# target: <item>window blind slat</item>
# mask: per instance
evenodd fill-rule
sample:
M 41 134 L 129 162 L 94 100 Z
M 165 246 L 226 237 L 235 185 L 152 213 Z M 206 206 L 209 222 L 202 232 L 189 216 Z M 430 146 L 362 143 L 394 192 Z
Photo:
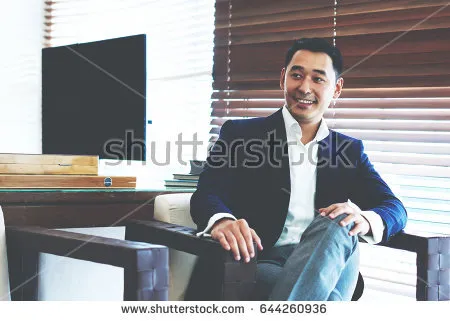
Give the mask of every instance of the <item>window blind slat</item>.
M 450 169 L 446 167 L 438 167 L 422 165 L 410 165 L 406 166 L 403 164 L 393 164 L 372 162 L 375 168 L 383 175 L 388 174 L 392 174 L 411 175 L 413 176 L 419 173 L 423 177 L 431 177 L 446 178 L 450 178 Z
M 450 108 L 423 108 L 414 110 L 410 108 L 401 109 L 397 108 L 337 108 L 330 108 L 324 112 L 325 119 L 363 119 L 410 120 L 450 120 Z M 230 117 L 246 117 L 267 116 L 283 106 L 284 100 L 272 100 L 268 101 L 245 101 L 213 102 L 214 109 L 211 115 L 217 117 L 230 115 Z
M 426 131 L 436 135 L 439 134 L 435 132 L 446 132 L 450 133 L 450 121 L 440 120 L 441 121 L 419 120 L 410 120 L 406 121 L 402 120 L 396 120 L 384 119 L 384 121 L 364 119 L 346 119 L 330 118 L 326 120 L 330 129 L 357 129 L 380 130 L 390 130 L 413 131 Z
M 366 151 L 367 153 L 371 160 L 371 161 L 375 162 L 395 164 L 422 165 L 426 165 L 446 167 L 450 166 L 450 152 L 447 153 L 447 155 L 439 154 L 440 155 L 428 154 L 405 153 L 378 151 Z
M 370 130 L 348 129 L 340 129 L 340 132 L 353 137 L 363 140 L 395 141 L 414 142 L 446 143 L 446 144 L 450 143 L 450 132 L 445 132 L 437 134 L 430 132 L 397 131 L 383 130 L 385 131 Z
M 301 3 L 297 0 L 287 0 L 283 1 L 283 5 L 280 4 L 271 0 L 244 0 L 246 1 L 232 0 L 233 8 L 233 15 L 238 18 L 244 18 L 253 16 L 283 13 L 287 13 L 295 11 L 303 11 L 333 6 L 329 0 L 318 0 L 311 2 L 307 2 Z M 224 4 L 221 9 L 216 11 L 216 19 L 219 20 L 228 18 L 228 8 L 229 0 L 215 2 Z
M 372 141 L 366 140 L 364 143 L 364 147 L 366 151 L 384 151 L 402 153 L 413 153 L 438 155 L 439 154 L 446 155 L 450 155 L 450 152 L 447 144 L 438 143 L 432 142 L 434 143 L 404 142 L 392 142 Z M 413 184 L 415 180 L 408 180 L 408 184 Z
M 450 87 L 432 87 L 410 88 L 406 87 L 400 88 L 385 88 L 381 87 L 379 88 L 344 88 L 338 101 L 347 98 L 365 98 L 368 96 L 373 99 L 380 98 L 385 98 L 389 97 L 390 99 L 407 97 L 412 98 L 442 98 L 442 97 L 446 98 L 450 97 Z M 270 90 L 214 90 L 212 97 L 214 99 L 278 99 L 283 100 L 283 92 L 279 89 L 274 89 Z

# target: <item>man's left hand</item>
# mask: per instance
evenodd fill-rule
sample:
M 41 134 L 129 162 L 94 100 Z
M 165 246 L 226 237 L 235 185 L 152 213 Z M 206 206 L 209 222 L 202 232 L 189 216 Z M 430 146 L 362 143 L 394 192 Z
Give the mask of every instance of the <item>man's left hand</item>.
M 361 211 L 356 205 L 347 203 L 336 203 L 324 208 L 317 209 L 322 216 L 327 216 L 331 219 L 343 214 L 347 214 L 347 217 L 338 223 L 342 226 L 346 226 L 352 222 L 356 223 L 353 228 L 349 233 L 350 236 L 357 235 L 366 235 L 370 230 L 370 225 L 368 221 L 361 215 Z

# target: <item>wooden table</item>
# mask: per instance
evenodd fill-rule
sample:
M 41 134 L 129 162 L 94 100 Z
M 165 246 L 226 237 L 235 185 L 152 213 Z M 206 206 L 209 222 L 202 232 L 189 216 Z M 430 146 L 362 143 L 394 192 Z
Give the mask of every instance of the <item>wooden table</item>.
M 89 227 L 112 226 L 123 226 L 126 220 L 134 218 L 145 219 L 151 219 L 153 215 L 154 200 L 157 195 L 169 193 L 188 192 L 193 192 L 193 189 L 163 189 L 65 189 L 20 189 L 0 190 L 0 201 L 4 214 L 6 226 L 37 226 L 53 228 Z

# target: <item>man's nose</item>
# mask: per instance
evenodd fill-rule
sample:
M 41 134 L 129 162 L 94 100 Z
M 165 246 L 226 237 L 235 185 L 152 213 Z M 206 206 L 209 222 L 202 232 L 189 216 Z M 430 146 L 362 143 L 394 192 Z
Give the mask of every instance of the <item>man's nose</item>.
M 298 90 L 302 92 L 304 94 L 309 94 L 311 93 L 311 89 L 309 80 L 305 78 L 301 82 L 298 87 Z

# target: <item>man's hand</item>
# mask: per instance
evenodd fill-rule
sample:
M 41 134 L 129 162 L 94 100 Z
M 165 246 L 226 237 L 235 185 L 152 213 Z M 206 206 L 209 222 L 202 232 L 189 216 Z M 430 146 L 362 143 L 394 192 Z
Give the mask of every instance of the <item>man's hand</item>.
M 351 205 L 347 202 L 343 203 L 336 203 L 324 208 L 317 209 L 322 216 L 327 216 L 331 219 L 343 214 L 348 214 L 348 216 L 338 223 L 342 226 L 346 226 L 352 222 L 356 223 L 353 228 L 349 233 L 350 236 L 357 235 L 366 235 L 370 230 L 370 225 L 368 221 L 360 214 L 361 210 L 357 206 L 353 204 Z
M 211 231 L 211 237 L 216 240 L 219 241 L 223 248 L 228 251 L 231 250 L 235 259 L 240 261 L 241 254 L 246 263 L 250 261 L 250 257 L 253 258 L 255 254 L 254 251 L 253 241 L 256 242 L 259 250 L 263 249 L 260 239 L 254 230 L 249 227 L 247 222 L 243 219 L 236 220 L 224 219 L 214 224 Z

